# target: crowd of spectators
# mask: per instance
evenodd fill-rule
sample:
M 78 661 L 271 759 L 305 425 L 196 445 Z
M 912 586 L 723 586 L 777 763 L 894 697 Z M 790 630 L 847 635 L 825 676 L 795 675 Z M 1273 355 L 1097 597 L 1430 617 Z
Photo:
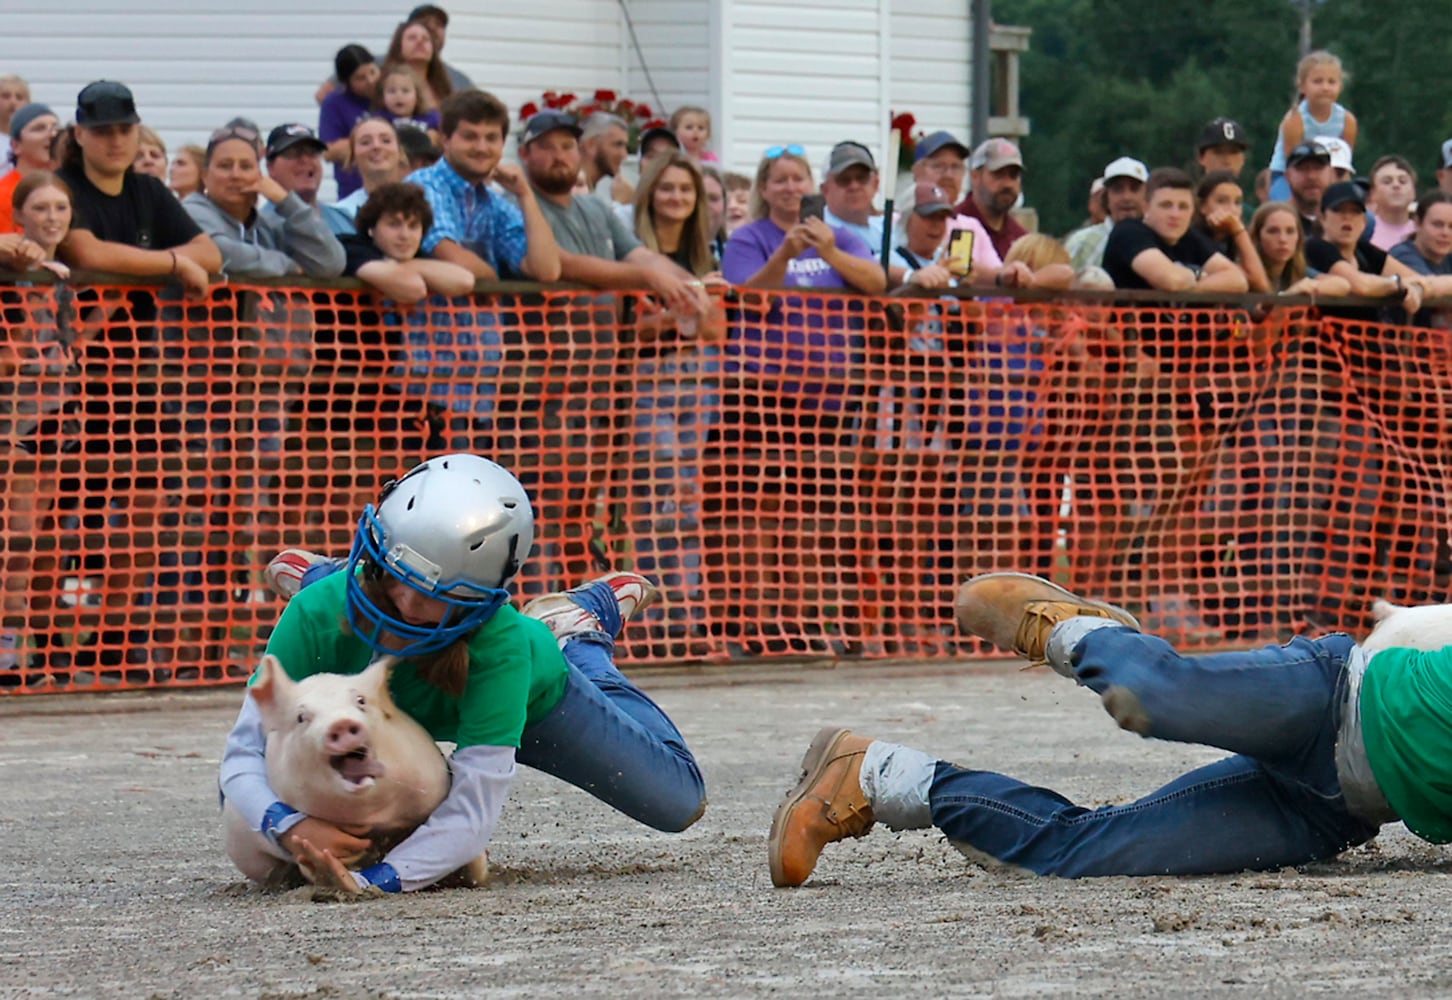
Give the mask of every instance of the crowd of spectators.
M 461 296 L 475 281 L 524 280 L 646 293 L 627 318 L 631 338 L 665 374 L 718 372 L 714 352 L 729 335 L 718 303 L 723 289 L 838 290 L 1071 287 L 1375 296 L 1417 322 L 1441 321 L 1421 303 L 1452 288 L 1452 142 L 1442 146 L 1437 189 L 1417 196 L 1417 174 L 1406 157 L 1382 156 L 1364 179 L 1354 172 L 1357 119 L 1339 103 L 1341 67 L 1333 55 L 1313 52 L 1298 68 L 1301 96 L 1279 127 L 1271 163 L 1247 199 L 1242 179 L 1253 142 L 1241 124 L 1222 116 L 1204 126 L 1195 150 L 1196 176 L 1172 165 L 1153 169 L 1125 149 L 1091 180 L 1086 223 L 1063 240 L 1027 232 L 1018 212 L 1031 168 L 1013 140 L 992 137 L 972 148 L 945 130 L 920 136 L 892 218 L 877 208 L 884 178 L 869 147 L 849 137 L 833 146 L 819 170 L 795 142 L 763 149 L 753 177 L 722 171 L 711 148 L 712 122 L 704 108 L 684 107 L 637 138 L 637 180 L 629 179 L 630 125 L 606 112 L 584 118 L 548 108 L 524 121 L 514 162 L 505 154 L 513 117 L 502 102 L 443 60 L 449 17 L 440 7 L 424 4 L 399 24 L 381 61 L 361 43 L 343 45 L 318 93 L 318 123 L 286 122 L 266 130 L 239 116 L 173 156 L 143 122 L 127 86 L 99 80 L 80 91 L 70 125 L 16 77 L 0 77 L 0 145 L 12 168 L 0 178 L 0 265 L 13 270 L 81 268 L 137 277 L 173 276 L 191 297 L 205 293 L 214 277 L 355 276 L 403 311 L 431 297 Z M 751 374 L 783 374 L 811 358 L 816 374 L 791 384 L 800 429 L 841 426 L 832 375 L 854 351 L 852 325 L 841 316 L 826 319 L 781 296 L 730 331 L 729 363 Z M 467 338 L 475 360 L 487 356 L 494 319 L 480 311 L 470 332 L 430 320 L 410 321 L 417 365 L 451 337 Z M 25 622 L 11 597 L 0 632 L 0 671 Z M 443 404 L 470 415 L 462 427 L 488 424 L 491 406 L 483 389 L 473 399 Z M 338 200 L 320 204 L 325 164 L 332 164 Z

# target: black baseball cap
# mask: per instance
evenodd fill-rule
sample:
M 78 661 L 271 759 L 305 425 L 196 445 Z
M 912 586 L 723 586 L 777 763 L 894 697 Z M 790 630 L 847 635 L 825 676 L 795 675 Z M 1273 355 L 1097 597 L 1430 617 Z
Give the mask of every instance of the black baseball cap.
M 300 123 L 290 123 L 277 126 L 269 133 L 266 146 L 266 159 L 270 161 L 284 152 L 305 143 L 319 153 L 325 152 L 327 147 L 308 126 Z
M 75 120 L 77 125 L 85 127 L 95 127 L 119 124 L 136 124 L 140 122 L 131 90 L 121 83 L 102 80 L 87 85 L 78 95 Z
M 425 17 L 437 17 L 446 28 L 449 22 L 449 18 L 447 12 L 439 6 L 431 4 L 424 4 L 416 7 L 410 12 L 406 20 L 408 22 L 413 22 Z
M 578 139 L 583 134 L 574 116 L 557 109 L 547 109 L 538 112 L 529 118 L 519 141 L 520 146 L 528 145 L 551 131 L 562 130 L 568 131 Z
M 1226 117 L 1217 117 L 1205 125 L 1200 134 L 1197 146 L 1197 152 L 1219 145 L 1234 145 L 1243 150 L 1248 149 L 1249 144 L 1244 127 L 1234 120 Z
M 1331 158 L 1330 151 L 1320 144 L 1315 142 L 1302 142 L 1291 149 L 1286 157 L 1286 166 L 1293 166 L 1308 159 L 1318 159 L 1329 165 Z
M 1344 181 L 1333 184 L 1327 188 L 1323 196 L 1321 204 L 1322 211 L 1326 212 L 1346 203 L 1353 203 L 1365 210 L 1366 193 L 1362 186 L 1353 181 Z
M 657 126 L 644 130 L 639 137 L 638 148 L 642 153 L 652 141 L 658 138 L 667 138 L 677 150 L 682 148 L 679 139 L 673 130 L 664 126 Z

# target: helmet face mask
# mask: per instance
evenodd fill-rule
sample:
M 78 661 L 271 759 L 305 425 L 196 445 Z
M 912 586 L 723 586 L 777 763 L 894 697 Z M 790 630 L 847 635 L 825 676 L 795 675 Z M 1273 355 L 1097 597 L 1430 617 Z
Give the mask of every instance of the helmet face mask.
M 486 623 L 510 598 L 508 587 L 533 545 L 533 513 L 522 485 L 507 470 L 480 456 L 460 454 L 430 459 L 385 489 L 378 506 L 368 505 L 361 516 L 347 567 L 347 619 L 355 634 L 376 650 L 406 657 L 438 652 Z M 369 592 L 369 583 L 391 579 L 447 607 L 439 624 L 414 624 L 381 607 Z

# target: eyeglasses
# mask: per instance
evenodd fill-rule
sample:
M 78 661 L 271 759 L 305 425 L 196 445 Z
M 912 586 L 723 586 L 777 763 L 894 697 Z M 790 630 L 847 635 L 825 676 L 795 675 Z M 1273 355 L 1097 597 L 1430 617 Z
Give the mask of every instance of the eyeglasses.
M 800 157 L 804 157 L 806 153 L 805 149 L 800 145 L 796 144 L 784 145 L 780 145 L 769 147 L 764 154 L 764 158 L 768 160 L 773 160 L 779 158 L 784 155 L 790 155 Z
M 938 161 L 924 160 L 923 164 L 926 171 L 933 174 L 951 176 L 964 176 L 967 172 L 967 166 L 961 161 Z

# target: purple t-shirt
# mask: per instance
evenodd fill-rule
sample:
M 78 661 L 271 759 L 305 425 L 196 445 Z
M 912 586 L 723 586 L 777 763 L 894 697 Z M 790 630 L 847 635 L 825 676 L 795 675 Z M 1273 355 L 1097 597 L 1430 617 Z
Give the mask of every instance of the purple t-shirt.
M 854 330 L 862 324 L 852 318 L 862 314 L 861 303 L 768 291 L 765 309 L 746 304 L 727 349 L 727 368 L 768 375 L 792 372 L 808 377 L 806 381 L 780 383 L 782 392 L 807 396 L 833 396 L 845 393 L 847 370 L 854 355 Z M 741 285 L 759 271 L 787 236 L 769 217 L 736 230 L 726 244 L 722 262 L 722 274 L 730 284 Z M 785 285 L 792 288 L 848 289 L 845 278 L 810 248 L 788 263 Z M 872 249 L 857 235 L 846 229 L 833 227 L 837 247 L 848 254 L 866 260 L 876 260 Z M 840 401 L 824 401 L 825 409 L 840 409 Z
M 418 116 L 390 115 L 386 112 L 379 112 L 390 118 L 396 129 L 406 126 L 411 126 L 426 132 L 441 129 L 441 113 L 437 108 Z
M 321 104 L 318 134 L 322 142 L 330 145 L 337 140 L 347 138 L 358 121 L 371 116 L 370 101 L 358 97 L 345 87 L 332 92 Z M 334 176 L 337 186 L 337 196 L 341 199 L 362 187 L 361 174 L 355 169 L 347 168 L 342 164 L 334 164 Z

